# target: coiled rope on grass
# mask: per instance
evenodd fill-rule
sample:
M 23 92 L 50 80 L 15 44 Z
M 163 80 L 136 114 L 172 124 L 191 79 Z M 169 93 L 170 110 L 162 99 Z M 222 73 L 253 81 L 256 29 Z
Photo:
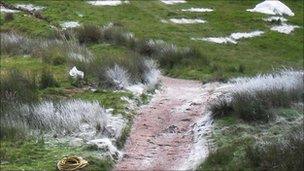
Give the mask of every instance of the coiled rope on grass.
M 57 166 L 60 171 L 73 171 L 83 168 L 88 165 L 88 162 L 81 157 L 73 156 L 66 156 L 57 163 Z

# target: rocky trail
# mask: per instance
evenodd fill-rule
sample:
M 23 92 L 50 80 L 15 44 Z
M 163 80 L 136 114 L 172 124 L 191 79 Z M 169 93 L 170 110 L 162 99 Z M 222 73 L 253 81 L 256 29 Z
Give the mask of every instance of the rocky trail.
M 134 123 L 131 132 L 124 149 L 124 157 L 119 161 L 114 170 L 176 170 L 193 169 L 207 156 L 209 149 L 210 138 L 208 139 L 212 125 L 212 120 L 207 109 L 207 103 L 218 96 L 214 91 L 218 84 L 208 84 L 203 86 L 201 82 L 170 78 L 168 77 L 161 77 L 162 89 L 155 94 L 149 104 L 141 107 L 136 118 L 134 119 Z

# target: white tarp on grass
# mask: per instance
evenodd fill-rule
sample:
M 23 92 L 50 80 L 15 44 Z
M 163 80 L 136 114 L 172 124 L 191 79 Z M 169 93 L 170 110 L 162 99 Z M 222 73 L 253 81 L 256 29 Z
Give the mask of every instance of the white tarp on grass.
M 190 8 L 188 9 L 182 9 L 183 12 L 212 12 L 213 10 L 214 9 L 206 8 Z
M 75 65 L 69 72 L 69 75 L 74 78 L 79 78 L 83 79 L 84 77 L 84 72 L 77 69 Z
M 291 10 L 291 9 L 281 2 L 277 0 L 267 0 L 263 2 L 256 5 L 255 8 L 251 9 L 247 9 L 247 11 L 251 12 L 255 12 L 267 14 L 272 15 L 283 15 L 294 16 L 294 14 Z
M 245 32 L 241 32 L 233 33 L 229 36 L 225 37 L 215 37 L 199 38 L 192 38 L 192 40 L 198 40 L 212 42 L 220 44 L 227 43 L 237 44 L 237 40 L 245 38 L 249 38 L 259 36 L 263 34 L 265 32 L 261 31 L 254 31 L 252 32 L 247 33 Z
M 115 0 L 96 0 L 94 1 L 87 1 L 89 4 L 99 6 L 117 6 L 123 4 L 123 3 L 127 4 L 130 2 L 126 0 L 127 1 Z
M 186 3 L 186 0 L 161 0 L 161 2 L 162 2 L 169 5 L 181 3 Z
M 181 19 L 175 18 L 170 19 L 171 22 L 178 24 L 193 24 L 200 23 L 204 23 L 207 21 L 200 19 L 193 19 L 179 18 Z

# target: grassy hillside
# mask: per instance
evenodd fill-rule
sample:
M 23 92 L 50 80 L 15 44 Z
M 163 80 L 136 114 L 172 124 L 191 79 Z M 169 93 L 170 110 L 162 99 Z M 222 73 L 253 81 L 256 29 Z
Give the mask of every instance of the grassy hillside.
M 166 5 L 157 0 L 130 0 L 130 4 L 125 4 L 113 7 L 95 6 L 90 5 L 84 1 L 34 1 L 5 0 L 8 4 L 30 3 L 45 7 L 41 14 L 47 17 L 50 23 L 30 16 L 22 12 L 14 13 L 12 20 L 7 20 L 4 13 L 0 13 L 0 32 L 7 32 L 13 31 L 30 39 L 44 40 L 58 38 L 56 33 L 49 25 L 58 26 L 65 21 L 78 21 L 82 26 L 89 25 L 103 26 L 111 22 L 134 34 L 140 40 L 159 39 L 175 45 L 179 48 L 189 47 L 198 51 L 196 58 L 171 61 L 173 66 L 160 68 L 164 74 L 174 77 L 199 80 L 206 82 L 212 80 L 225 80 L 232 77 L 253 75 L 268 72 L 275 68 L 288 67 L 303 69 L 303 28 L 304 18 L 302 1 L 284 1 L 285 4 L 293 10 L 295 16 L 286 18 L 290 24 L 301 26 L 289 35 L 275 32 L 270 30 L 271 24 L 262 20 L 266 15 L 255 13 L 246 12 L 247 8 L 252 8 L 261 1 L 256 0 L 244 1 L 217 1 L 189 0 L 186 4 Z M 37 53 L 32 56 L 24 56 L 20 54 L 6 54 L 1 51 L 0 76 L 4 79 L 11 70 L 18 69 L 21 74 L 33 76 L 35 78 L 17 79 L 8 81 L 1 89 L 1 94 L 12 87 L 16 89 L 18 98 L 28 98 L 22 92 L 27 89 L 23 86 L 32 81 L 38 86 L 33 86 L 33 95 L 37 101 L 50 100 L 80 99 L 99 102 L 102 107 L 113 109 L 114 115 L 121 114 L 128 120 L 128 124 L 116 145 L 121 148 L 127 138 L 134 111 L 126 112 L 127 104 L 121 97 L 136 98 L 128 92 L 120 92 L 104 86 L 98 87 L 96 82 L 105 78 L 96 78 L 100 71 L 107 69 L 108 65 L 97 65 L 110 61 L 119 61 L 134 70 L 135 75 L 141 79 L 142 73 L 138 73 L 142 68 L 137 60 L 139 55 L 130 48 L 113 43 L 105 42 L 91 42 L 83 44 L 98 60 L 94 61 L 92 65 L 83 64 L 82 68 L 91 73 L 80 84 L 70 78 L 68 72 L 75 63 L 66 60 L 66 55 L 44 52 L 52 59 L 46 59 Z M 233 115 L 220 118 L 215 121 L 215 129 L 213 137 L 221 150 L 214 153 L 200 169 L 212 169 L 214 165 L 220 169 L 233 169 L 239 164 L 238 169 L 243 170 L 248 163 L 246 154 L 247 144 L 252 144 L 254 137 L 259 136 L 266 130 L 272 130 L 263 137 L 276 139 L 289 131 L 283 131 L 283 127 L 296 121 L 291 116 L 304 116 L 301 111 L 288 108 L 280 108 L 274 111 L 290 122 L 270 123 L 265 124 L 255 123 L 246 123 Z M 82 155 L 88 158 L 91 163 L 90 169 L 109 169 L 113 163 L 96 158 L 96 152 L 86 148 L 70 147 L 66 144 L 51 145 L 36 137 L 19 136 L 1 139 L 0 157 L 2 170 L 28 170 L 53 169 L 59 159 L 68 154 Z M 258 30 L 266 32 L 262 36 L 242 40 L 237 44 L 217 44 L 208 42 L 191 40 L 190 38 L 227 36 L 235 32 L 248 32 Z M 171 18 L 202 18 L 208 23 L 200 24 L 181 25 L 170 23 L 161 23 L 162 19 L 167 20 Z M 194 13 L 182 12 L 181 8 L 200 7 L 215 9 L 209 13 Z M 41 76 L 46 69 L 50 74 L 45 87 L 41 85 Z M 148 99 L 148 95 L 144 95 L 136 99 L 139 104 Z M 92 91 L 86 88 L 92 86 L 97 86 L 97 91 Z M 63 46 L 57 52 L 63 52 L 68 50 Z M 0 138 L 4 138 L 1 131 Z M 53 80 L 56 84 L 51 84 Z M 100 66 L 95 68 L 91 66 Z
M 46 7 L 43 13 L 50 20 L 53 25 L 59 24 L 65 21 L 78 21 L 82 24 L 93 23 L 93 24 L 102 25 L 112 22 L 116 22 L 121 24 L 126 27 L 129 31 L 135 33 L 136 37 L 145 38 L 161 39 L 178 45 L 184 47 L 196 47 L 212 62 L 207 66 L 203 64 L 202 59 L 198 59 L 186 65 L 178 65 L 178 63 L 171 69 L 167 70 L 167 73 L 172 76 L 193 79 L 207 79 L 211 77 L 228 77 L 240 75 L 251 75 L 255 73 L 268 71 L 273 68 L 285 66 L 301 67 L 303 62 L 303 28 L 298 29 L 290 35 L 270 31 L 270 24 L 261 19 L 267 15 L 255 13 L 246 12 L 246 9 L 254 7 L 259 1 L 196 1 L 194 0 L 187 3 L 168 6 L 156 0 L 154 1 L 133 1 L 129 4 L 114 7 L 92 6 L 83 1 L 31 1 L 34 3 Z M 1 21 L 1 30 L 12 29 L 27 33 L 33 36 L 43 36 L 50 37 L 53 33 L 47 23 L 25 16 L 21 13 L 16 15 L 15 20 L 8 22 Z M 263 36 L 240 41 L 238 45 L 221 45 L 212 43 L 189 40 L 192 37 L 224 36 L 236 32 L 249 32 L 255 30 L 259 30 L 267 32 Z M 293 17 L 288 17 L 289 23 L 301 26 L 303 26 L 303 4 L 299 1 L 286 1 L 286 5 L 290 7 L 296 15 Z M 160 19 L 178 18 L 182 17 L 189 18 L 202 18 L 208 22 L 204 24 L 182 25 L 160 23 Z M 206 7 L 215 9 L 215 11 L 210 13 L 194 13 L 182 12 L 181 9 L 189 7 Z M 239 73 L 238 69 L 241 65 L 244 69 L 244 73 Z M 77 15 L 82 13 L 83 17 Z

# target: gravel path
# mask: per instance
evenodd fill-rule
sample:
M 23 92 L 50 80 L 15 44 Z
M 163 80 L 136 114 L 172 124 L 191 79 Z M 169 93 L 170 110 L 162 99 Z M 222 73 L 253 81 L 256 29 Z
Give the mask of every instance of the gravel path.
M 161 77 L 162 89 L 154 96 L 149 104 L 141 107 L 135 120 L 128 140 L 124 149 L 124 157 L 116 166 L 115 170 L 166 170 L 189 169 L 193 169 L 203 158 L 207 156 L 208 152 L 207 141 L 200 141 L 204 144 L 198 144 L 197 132 L 195 128 L 200 120 L 208 114 L 206 107 L 208 102 L 213 99 L 213 92 L 216 86 L 213 83 L 203 87 L 202 82 L 170 78 L 168 77 Z M 203 135 L 207 135 L 209 130 L 201 130 Z M 205 126 L 206 122 L 203 122 L 202 126 Z

